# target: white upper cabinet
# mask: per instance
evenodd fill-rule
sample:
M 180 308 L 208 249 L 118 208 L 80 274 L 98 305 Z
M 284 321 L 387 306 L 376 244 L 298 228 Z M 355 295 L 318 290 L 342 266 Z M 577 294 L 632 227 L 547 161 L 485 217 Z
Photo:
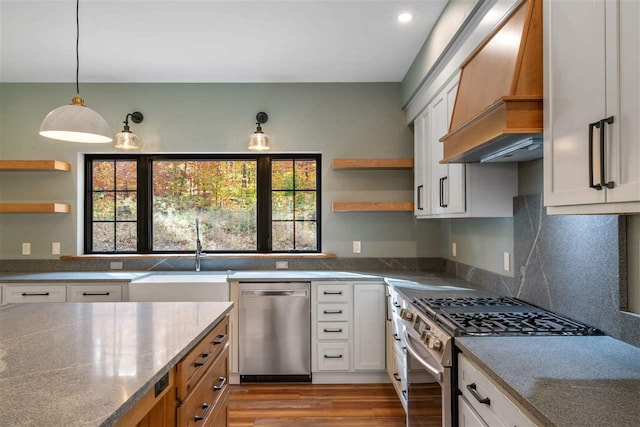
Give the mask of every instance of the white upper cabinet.
M 544 6 L 544 96 L 545 100 L 544 147 L 544 202 L 549 214 L 614 213 L 640 212 L 640 1 L 545 1 Z
M 512 198 L 517 195 L 517 167 L 516 163 L 490 164 L 468 164 L 456 163 L 440 164 L 443 157 L 443 145 L 439 139 L 448 133 L 458 86 L 459 72 L 455 74 L 431 100 L 423 112 L 414 120 L 415 167 L 414 165 L 415 187 L 414 213 L 417 218 L 493 217 L 512 217 Z

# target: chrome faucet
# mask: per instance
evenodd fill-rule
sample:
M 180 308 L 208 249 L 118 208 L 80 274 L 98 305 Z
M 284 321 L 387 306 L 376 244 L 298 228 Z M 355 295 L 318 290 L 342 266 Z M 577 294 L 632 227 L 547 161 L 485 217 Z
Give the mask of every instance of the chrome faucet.
M 201 263 L 201 258 L 206 256 L 206 254 L 202 252 L 202 247 L 200 237 L 200 228 L 199 219 L 197 216 L 195 221 L 196 231 L 196 239 L 195 262 L 195 271 L 200 271 Z

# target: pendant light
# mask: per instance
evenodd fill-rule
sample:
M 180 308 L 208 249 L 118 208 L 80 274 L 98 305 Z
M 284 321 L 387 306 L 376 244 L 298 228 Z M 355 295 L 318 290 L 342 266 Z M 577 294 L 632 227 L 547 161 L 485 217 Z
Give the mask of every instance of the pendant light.
M 115 148 L 120 149 L 131 150 L 139 148 L 137 135 L 130 131 L 129 124 L 129 117 L 135 123 L 141 123 L 144 117 L 142 113 L 135 111 L 137 112 L 130 113 L 126 115 L 124 123 L 124 129 L 120 132 L 115 135 L 115 142 L 114 144 Z
M 262 131 L 261 124 L 268 122 L 268 115 L 264 112 L 259 112 L 256 116 L 256 120 L 257 128 L 255 132 L 250 136 L 249 142 L 248 149 L 258 151 L 265 151 L 270 149 L 270 140 L 269 136 Z
M 93 110 L 85 106 L 84 99 L 80 96 L 79 85 L 79 0 L 76 0 L 76 95 L 71 99 L 71 104 L 62 106 L 51 111 L 44 119 L 41 124 L 39 135 L 54 139 L 74 142 L 87 143 L 107 143 L 112 141 L 110 127 L 102 116 Z

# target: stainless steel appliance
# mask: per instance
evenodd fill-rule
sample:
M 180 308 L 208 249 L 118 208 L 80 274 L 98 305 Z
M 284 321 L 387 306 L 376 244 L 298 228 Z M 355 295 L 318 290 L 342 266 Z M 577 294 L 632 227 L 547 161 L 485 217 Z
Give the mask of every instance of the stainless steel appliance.
M 239 283 L 239 373 L 241 382 L 288 381 L 311 381 L 310 360 L 310 282 L 281 282 L 277 283 Z
M 456 358 L 453 352 L 453 343 L 456 336 L 468 336 L 577 335 L 601 335 L 601 331 L 583 324 L 532 305 L 518 299 L 505 297 L 467 297 L 429 298 L 415 297 L 409 306 L 401 311 L 401 316 L 406 327 L 404 337 L 408 358 L 413 358 L 422 364 L 426 372 L 436 380 L 441 387 L 442 411 L 442 426 L 457 426 Z M 407 421 L 409 427 L 438 425 L 427 414 L 423 393 L 424 383 L 419 381 L 414 385 L 409 377 Z

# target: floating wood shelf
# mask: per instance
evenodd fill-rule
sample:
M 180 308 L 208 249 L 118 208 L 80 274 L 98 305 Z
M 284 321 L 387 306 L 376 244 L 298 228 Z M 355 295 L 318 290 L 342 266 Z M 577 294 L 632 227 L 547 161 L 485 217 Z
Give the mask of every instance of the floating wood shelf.
M 71 206 L 63 203 L 0 203 L 0 213 L 71 213 Z
M 70 163 L 57 160 L 0 160 L 0 171 L 70 171 L 71 168 Z
M 382 158 L 366 159 L 338 158 L 332 160 L 332 170 L 361 170 L 380 169 L 384 170 L 401 169 L 410 169 L 414 167 L 414 158 Z
M 366 211 L 375 212 L 413 212 L 414 208 L 414 204 L 411 202 L 333 202 L 332 207 L 332 212 L 368 212 Z

